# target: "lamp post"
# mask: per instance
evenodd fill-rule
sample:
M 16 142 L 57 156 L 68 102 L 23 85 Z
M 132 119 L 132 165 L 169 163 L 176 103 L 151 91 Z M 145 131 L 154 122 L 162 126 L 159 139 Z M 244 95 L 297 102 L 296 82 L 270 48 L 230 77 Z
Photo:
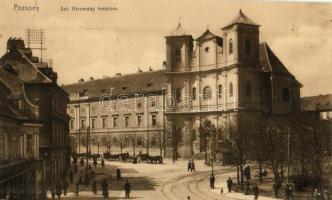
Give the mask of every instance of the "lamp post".
M 89 126 L 87 127 L 86 136 L 87 137 L 86 140 L 87 140 L 86 143 L 86 167 L 88 170 L 88 166 L 89 154 L 89 150 L 90 136 L 90 128 Z

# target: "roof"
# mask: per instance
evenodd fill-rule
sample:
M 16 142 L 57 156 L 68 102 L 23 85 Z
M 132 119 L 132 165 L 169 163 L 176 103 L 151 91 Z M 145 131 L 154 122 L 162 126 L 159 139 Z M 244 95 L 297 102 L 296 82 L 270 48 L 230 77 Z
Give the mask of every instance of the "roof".
M 0 62 L 4 65 L 8 64 L 12 66 L 18 73 L 18 77 L 24 81 L 24 82 L 39 83 L 44 83 L 53 82 L 39 70 L 36 65 L 29 60 L 22 51 L 18 49 L 19 50 L 12 50 L 8 52 L 6 52 L 6 54 L 2 56 Z
M 196 39 L 196 41 L 200 41 L 199 42 L 204 40 L 208 40 L 216 38 L 217 41 L 220 46 L 222 46 L 222 41 L 223 41 L 222 37 L 220 37 L 214 34 L 207 29 L 201 36 Z
M 160 91 L 166 84 L 166 78 L 164 70 L 158 70 L 156 71 L 141 72 L 137 73 L 124 75 L 113 77 L 101 79 L 97 79 L 84 82 L 75 83 L 62 86 L 65 91 L 70 94 L 80 94 L 80 96 L 88 96 L 91 98 L 95 97 L 99 97 L 105 94 L 110 94 L 110 89 L 113 88 L 113 93 L 115 96 L 123 94 L 139 94 L 151 92 Z
M 332 94 L 325 94 L 327 95 L 312 96 L 306 97 L 302 97 L 301 100 L 301 110 L 304 111 L 332 111 Z
M 287 74 L 293 77 L 296 82 L 300 85 L 301 85 L 301 83 L 297 81 L 293 75 L 291 74 L 280 60 L 273 52 L 266 42 L 264 42 L 259 45 L 259 58 L 261 67 L 264 72 L 275 72 L 285 74 Z
M 182 36 L 193 37 L 190 35 L 186 35 L 186 33 L 182 26 L 181 27 L 181 23 L 179 23 L 177 27 L 169 33 L 166 37 L 177 37 Z
M 227 25 L 222 28 L 224 29 L 235 24 L 245 24 L 250 25 L 259 26 L 259 25 L 249 18 L 243 13 L 241 9 L 240 8 L 238 15 Z
M 12 95 L 20 95 L 22 92 L 22 85 L 25 83 L 14 74 L 5 69 L 5 66 L 0 65 L 0 82 L 4 84 L 11 92 Z

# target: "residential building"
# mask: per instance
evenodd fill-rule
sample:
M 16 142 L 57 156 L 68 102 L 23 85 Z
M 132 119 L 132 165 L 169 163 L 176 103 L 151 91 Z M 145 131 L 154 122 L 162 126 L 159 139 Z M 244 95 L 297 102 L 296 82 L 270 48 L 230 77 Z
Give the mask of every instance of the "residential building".
M 69 165 L 69 152 L 68 117 L 66 110 L 67 102 L 69 101 L 67 93 L 62 88 L 57 85 L 57 74 L 46 63 L 39 61 L 38 57 L 33 56 L 31 49 L 26 48 L 23 40 L 15 38 L 10 38 L 7 43 L 7 50 L 0 60 L 0 64 L 11 69 L 18 79 L 24 82 L 26 94 L 39 109 L 37 120 L 42 124 L 39 135 L 39 159 L 45 160 L 45 167 L 46 183 L 47 187 L 53 185 L 60 180 Z

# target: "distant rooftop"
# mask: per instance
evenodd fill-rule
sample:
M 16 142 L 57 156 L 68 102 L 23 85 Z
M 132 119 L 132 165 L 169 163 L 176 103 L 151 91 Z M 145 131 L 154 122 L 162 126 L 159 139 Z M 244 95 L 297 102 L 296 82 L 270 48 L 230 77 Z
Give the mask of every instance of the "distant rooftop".
M 304 111 L 332 111 L 332 94 L 327 94 L 325 95 L 312 96 L 306 97 L 302 97 L 301 100 L 301 110 Z

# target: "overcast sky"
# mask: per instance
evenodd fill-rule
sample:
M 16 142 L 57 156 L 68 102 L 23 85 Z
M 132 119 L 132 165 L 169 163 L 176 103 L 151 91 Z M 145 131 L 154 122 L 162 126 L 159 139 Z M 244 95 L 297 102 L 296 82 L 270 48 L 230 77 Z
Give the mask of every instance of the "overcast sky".
M 3 54 L 6 50 L 6 41 L 11 36 L 24 37 L 25 28 L 45 28 L 47 50 L 44 58 L 52 58 L 54 62 L 54 68 L 58 73 L 60 85 L 77 82 L 81 78 L 87 79 L 91 76 L 100 79 L 103 75 L 112 76 L 117 72 L 124 73 L 136 73 L 139 66 L 145 71 L 151 66 L 155 69 L 160 69 L 165 58 L 165 36 L 181 22 L 187 34 L 192 34 L 195 39 L 202 34 L 207 27 L 215 34 L 221 35 L 221 28 L 232 20 L 241 8 L 246 15 L 260 25 L 260 41 L 266 41 L 289 70 L 304 86 L 301 92 L 304 96 L 332 93 L 332 3 L 288 3 L 284 2 L 240 0 L 236 1 L 228 0 L 152 0 L 14 0 L 0 0 L 0 53 Z M 61 12 L 59 7 L 72 6 L 84 7 L 97 5 L 117 7 L 119 11 L 105 12 Z M 14 5 L 35 5 L 35 1 L 40 8 L 38 13 L 34 12 L 14 12 Z

